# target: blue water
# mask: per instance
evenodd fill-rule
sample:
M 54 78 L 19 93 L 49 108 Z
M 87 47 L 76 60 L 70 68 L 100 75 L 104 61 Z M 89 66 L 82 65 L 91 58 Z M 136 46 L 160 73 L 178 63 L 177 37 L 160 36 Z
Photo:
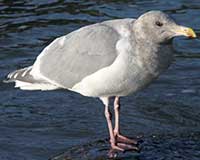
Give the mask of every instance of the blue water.
M 116 0 L 98 1 L 72 0 L 68 1 L 60 0 L 44 0 L 40 1 L 34 0 L 20 0 L 16 1 L 8 0 L 1 0 L 0 3 L 0 160 L 45 160 L 60 155 L 64 152 L 66 157 L 73 159 L 97 159 L 102 148 L 97 141 L 102 140 L 108 137 L 107 125 L 104 116 L 104 107 L 98 99 L 88 98 L 82 96 L 71 92 L 62 90 L 45 92 L 35 91 L 23 91 L 13 88 L 13 84 L 6 84 L 1 82 L 9 72 L 32 64 L 37 56 L 42 50 L 47 45 L 55 38 L 68 33 L 82 26 L 110 19 L 130 17 L 136 17 L 145 12 L 151 10 L 161 10 L 171 15 L 180 24 L 192 27 L 199 37 L 200 33 L 200 0 L 194 0 Z M 190 40 L 181 37 L 174 39 L 173 44 L 175 51 L 176 60 L 172 66 L 157 80 L 148 88 L 141 92 L 122 99 L 122 119 L 121 124 L 123 133 L 130 136 L 144 135 L 144 139 L 143 148 L 140 154 L 134 158 L 138 160 L 173 159 L 180 159 L 197 160 L 200 156 L 200 149 L 199 145 L 200 137 L 200 39 Z M 125 153 L 122 155 L 122 159 L 135 159 Z M 81 149 L 87 153 L 84 158 L 81 152 L 75 152 Z M 108 145 L 108 142 L 102 141 L 103 145 Z

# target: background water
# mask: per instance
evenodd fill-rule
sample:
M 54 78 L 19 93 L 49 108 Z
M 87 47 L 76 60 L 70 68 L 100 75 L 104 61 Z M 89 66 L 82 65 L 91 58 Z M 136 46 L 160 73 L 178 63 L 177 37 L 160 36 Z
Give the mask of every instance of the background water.
M 0 0 L 0 160 L 44 160 L 55 156 L 65 152 L 65 156 L 72 159 L 98 159 L 102 148 L 106 150 L 108 142 L 103 141 L 108 135 L 107 126 L 104 117 L 104 108 L 98 99 L 88 98 L 79 95 L 68 91 L 51 91 L 47 92 L 33 91 L 23 91 L 13 88 L 13 84 L 5 84 L 1 82 L 9 72 L 23 67 L 31 65 L 37 56 L 47 44 L 57 37 L 68 33 L 82 26 L 110 19 L 129 17 L 136 17 L 145 12 L 151 10 L 162 10 L 175 18 L 180 24 L 192 27 L 200 35 L 200 0 L 111 0 L 101 1 L 71 0 L 67 1 L 61 0 L 19 0 L 15 1 L 11 0 Z M 176 51 L 176 61 L 165 74 L 164 74 L 147 89 L 137 94 L 122 99 L 122 120 L 121 124 L 123 132 L 130 136 L 144 135 L 143 149 L 139 155 L 130 156 L 122 155 L 122 159 L 154 160 L 159 159 L 188 159 L 197 160 L 200 156 L 200 46 L 200 40 L 190 40 L 183 38 L 179 38 L 174 40 L 173 44 Z M 57 159 L 63 159 L 62 156 Z

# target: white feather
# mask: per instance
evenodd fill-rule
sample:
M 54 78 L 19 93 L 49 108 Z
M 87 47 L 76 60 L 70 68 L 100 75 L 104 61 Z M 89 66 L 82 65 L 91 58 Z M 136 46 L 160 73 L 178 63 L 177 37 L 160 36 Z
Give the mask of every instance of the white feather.
M 32 83 L 24 82 L 17 80 L 15 82 L 15 87 L 18 88 L 19 88 L 23 90 L 54 90 L 60 88 L 56 86 L 51 84 L 43 83 Z

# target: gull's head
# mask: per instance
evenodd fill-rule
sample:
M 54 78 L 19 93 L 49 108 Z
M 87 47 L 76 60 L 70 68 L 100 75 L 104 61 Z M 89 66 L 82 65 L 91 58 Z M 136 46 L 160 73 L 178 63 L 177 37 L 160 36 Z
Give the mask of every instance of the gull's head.
M 185 36 L 191 38 L 195 38 L 196 36 L 195 31 L 194 33 L 193 29 L 183 26 L 179 25 L 169 16 L 163 12 L 159 11 L 150 11 L 142 15 L 135 21 L 134 26 L 134 30 L 135 36 L 139 38 L 150 42 L 159 43 L 164 43 L 176 36 Z

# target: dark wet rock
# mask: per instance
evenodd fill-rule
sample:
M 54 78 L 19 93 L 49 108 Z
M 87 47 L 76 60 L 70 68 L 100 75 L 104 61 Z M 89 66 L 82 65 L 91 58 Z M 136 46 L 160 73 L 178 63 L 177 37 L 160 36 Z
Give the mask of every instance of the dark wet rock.
M 144 141 L 141 145 L 140 143 L 141 153 L 133 152 L 118 153 L 116 159 L 117 160 L 199 160 L 200 154 L 200 132 L 196 132 L 198 133 L 192 133 L 188 135 L 181 134 L 179 135 L 155 135 L 148 137 L 144 137 Z M 50 159 L 51 160 L 104 160 L 109 159 L 108 157 L 109 147 L 108 143 L 109 144 L 107 140 L 98 140 L 94 142 L 93 142 L 80 146 L 75 146 L 71 148 L 70 148 L 65 152 Z

